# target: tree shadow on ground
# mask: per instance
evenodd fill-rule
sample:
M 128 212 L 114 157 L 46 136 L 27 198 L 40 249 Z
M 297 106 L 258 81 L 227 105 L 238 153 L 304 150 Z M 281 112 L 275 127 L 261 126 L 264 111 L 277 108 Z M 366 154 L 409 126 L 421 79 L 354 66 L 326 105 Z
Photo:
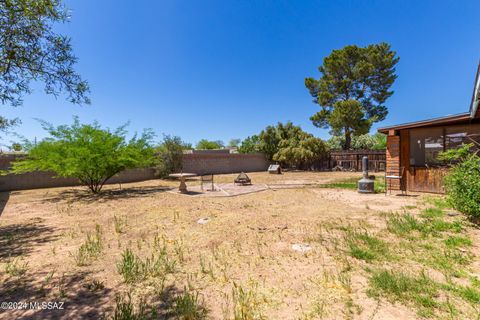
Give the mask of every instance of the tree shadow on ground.
M 174 305 L 175 301 L 175 297 L 181 292 L 175 285 L 171 285 L 164 288 L 159 297 L 161 302 L 156 309 L 159 319 L 175 319 L 175 316 L 171 310 Z
M 70 274 L 61 274 L 42 272 L 31 275 L 27 272 L 23 277 L 8 277 L 0 287 L 2 301 L 21 302 L 50 302 L 52 307 L 56 306 L 64 308 L 39 309 L 7 310 L 0 311 L 0 317 L 5 316 L 10 319 L 19 319 L 23 320 L 34 319 L 52 320 L 57 319 L 109 319 L 114 314 L 116 306 L 116 296 L 112 288 L 104 287 L 102 282 L 94 280 L 90 272 L 81 272 Z M 152 302 L 151 307 L 147 309 L 146 319 L 150 319 L 148 311 L 154 311 L 155 319 L 178 319 L 177 315 L 172 311 L 175 303 L 175 299 L 182 291 L 173 285 L 164 288 L 159 294 L 149 298 Z M 138 310 L 141 302 L 137 300 L 132 302 L 133 310 Z M 126 297 L 126 291 L 119 296 Z
M 173 187 L 163 186 L 153 186 L 151 187 L 125 188 L 123 189 L 111 189 L 105 190 L 97 194 L 94 194 L 87 190 L 72 189 L 63 191 L 56 195 L 45 199 L 42 201 L 49 202 L 82 202 L 86 203 L 103 202 L 114 200 L 143 197 L 147 197 L 157 193 L 162 193 L 171 190 Z
M 11 257 L 13 258 L 18 256 L 27 254 L 32 251 L 35 247 L 48 242 L 54 241 L 58 239 L 58 235 L 54 234 L 55 229 L 46 225 L 42 224 L 42 219 L 34 219 L 36 220 L 26 224 L 15 224 L 0 226 L 0 259 L 3 259 Z
M 54 319 L 102 319 L 106 313 L 110 313 L 113 310 L 110 304 L 112 297 L 111 293 L 112 289 L 104 287 L 102 282 L 94 282 L 89 272 L 80 272 L 72 274 L 58 274 L 45 272 L 30 274 L 28 272 L 22 277 L 11 277 L 3 282 L 1 293 L 2 301 L 23 302 L 50 302 L 52 307 L 41 309 L 43 308 L 20 310 L 12 310 L 2 311 L 11 319 L 43 319 L 47 320 Z
M 178 297 L 186 291 L 180 289 L 174 285 L 166 286 L 156 298 L 158 300 L 156 304 L 153 308 L 156 316 L 155 319 L 169 320 L 174 319 L 184 319 L 184 317 L 175 313 L 174 309 L 177 297 Z M 195 307 L 205 311 L 208 313 L 208 308 L 207 310 L 201 301 L 200 304 L 192 307 Z
M 9 192 L 0 192 L 0 216 L 1 216 L 6 205 L 8 201 L 9 197 Z

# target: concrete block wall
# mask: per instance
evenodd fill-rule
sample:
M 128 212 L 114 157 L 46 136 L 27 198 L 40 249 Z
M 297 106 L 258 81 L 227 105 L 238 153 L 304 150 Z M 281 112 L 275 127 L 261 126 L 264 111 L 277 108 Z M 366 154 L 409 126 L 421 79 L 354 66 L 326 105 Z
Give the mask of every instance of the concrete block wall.
M 19 190 L 43 188 L 75 186 L 80 184 L 76 178 L 69 178 L 55 177 L 54 173 L 42 171 L 38 171 L 18 175 L 10 174 L 4 176 L 0 176 L 0 191 L 6 191 Z M 124 183 L 142 181 L 156 178 L 155 175 L 154 169 L 148 168 L 141 168 L 137 169 L 129 169 L 122 172 L 108 180 L 107 184 Z
M 245 172 L 266 171 L 269 164 L 263 154 L 223 154 L 219 153 L 215 154 L 185 154 L 183 157 L 183 172 L 189 172 L 199 174 L 210 174 L 233 173 Z
M 185 154 L 183 160 L 183 172 L 190 172 L 200 174 L 212 174 L 245 172 L 264 171 L 268 169 L 268 163 L 263 154 L 240 154 L 218 153 L 210 154 Z M 79 185 L 79 182 L 73 178 L 55 178 L 55 173 L 39 171 L 17 175 L 11 174 L 0 176 L 0 191 L 6 191 L 30 189 L 72 186 Z M 126 170 L 111 178 L 106 184 L 124 183 L 148 180 L 157 178 L 153 168 L 139 168 Z M 0 155 L 0 170 L 8 170 L 12 161 L 25 155 L 11 154 Z

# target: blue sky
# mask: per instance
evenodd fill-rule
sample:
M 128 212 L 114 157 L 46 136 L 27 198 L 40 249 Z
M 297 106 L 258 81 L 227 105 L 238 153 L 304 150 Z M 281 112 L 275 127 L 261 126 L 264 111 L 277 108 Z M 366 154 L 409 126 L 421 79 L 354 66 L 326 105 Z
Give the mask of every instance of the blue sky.
M 56 124 L 70 123 L 73 115 L 78 115 L 82 122 L 99 121 L 102 125 L 114 128 L 130 120 L 130 131 L 140 131 L 144 128 L 151 128 L 161 137 L 162 133 L 178 135 L 192 144 L 203 138 L 228 141 L 232 138 L 242 138 L 258 132 L 267 125 L 290 120 L 304 129 L 322 138 L 329 138 L 328 130 L 318 129 L 311 124 L 309 117 L 318 110 L 304 86 L 304 77 L 319 76 L 317 68 L 331 51 L 349 44 L 364 45 L 385 41 L 391 44 L 401 58 L 397 68 L 398 79 L 394 85 L 395 94 L 387 102 L 390 112 L 386 120 L 375 125 L 372 129 L 382 126 L 468 111 L 476 68 L 480 57 L 480 24 L 478 19 L 479 1 L 287 1 L 205 0 L 199 1 L 165 0 L 159 1 L 69 0 L 65 2 L 72 12 L 71 22 L 58 27 L 59 31 L 72 37 L 75 52 L 79 59 L 77 70 L 90 82 L 92 106 L 73 106 L 62 97 L 46 96 L 39 87 L 19 108 L 2 106 L 2 114 L 7 117 L 20 117 L 24 123 L 15 130 L 27 138 L 45 136 L 35 118 L 40 118 Z

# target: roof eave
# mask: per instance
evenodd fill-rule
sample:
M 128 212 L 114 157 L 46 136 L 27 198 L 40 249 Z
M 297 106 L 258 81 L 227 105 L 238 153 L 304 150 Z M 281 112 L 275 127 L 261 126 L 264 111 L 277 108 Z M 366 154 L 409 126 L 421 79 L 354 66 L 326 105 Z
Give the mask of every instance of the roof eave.
M 479 63 L 475 80 L 474 87 L 471 104 L 470 109 L 470 116 L 472 119 L 478 117 L 479 117 L 478 107 L 480 103 L 480 63 Z
M 432 126 L 446 124 L 463 121 L 470 121 L 470 112 L 464 113 L 437 118 L 425 120 L 414 122 L 405 123 L 387 127 L 380 128 L 376 131 L 386 134 L 391 130 L 413 129 L 414 128 Z
M 476 98 L 478 99 L 474 102 L 471 114 L 470 115 L 471 118 L 473 119 L 477 117 L 480 117 L 480 113 L 478 111 L 478 107 L 480 100 L 480 99 Z

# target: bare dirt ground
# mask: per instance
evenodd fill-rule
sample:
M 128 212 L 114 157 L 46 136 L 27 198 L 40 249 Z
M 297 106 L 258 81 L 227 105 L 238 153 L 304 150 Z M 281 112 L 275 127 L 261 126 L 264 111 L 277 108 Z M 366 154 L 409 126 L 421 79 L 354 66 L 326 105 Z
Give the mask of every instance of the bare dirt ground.
M 415 319 L 421 316 L 413 303 L 403 303 L 385 298 L 377 298 L 368 292 L 372 269 L 383 267 L 407 271 L 426 268 L 430 275 L 443 281 L 442 274 L 406 255 L 375 262 L 361 260 L 350 255 L 346 240 L 347 230 L 368 230 L 369 234 L 381 235 L 395 253 L 403 248 L 397 238 L 387 233 L 387 217 L 395 212 L 410 212 L 415 216 L 428 206 L 433 196 L 415 195 L 405 197 L 380 194 L 362 195 L 350 190 L 319 188 L 315 186 L 361 175 L 357 173 L 332 173 L 291 172 L 281 175 L 270 175 L 266 173 L 249 173 L 254 183 L 273 187 L 263 191 L 234 197 L 195 197 L 168 192 L 177 187 L 177 181 L 154 180 L 130 184 L 107 186 L 102 196 L 92 196 L 80 187 L 18 191 L 2 195 L 5 205 L 0 217 L 0 301 L 64 302 L 63 310 L 0 310 L 0 319 L 98 319 L 111 317 L 116 307 L 115 297 L 129 293 L 136 309 L 140 304 L 157 309 L 165 319 L 172 315 L 167 312 L 178 296 L 187 291 L 198 293 L 198 303 L 205 305 L 210 319 Z M 118 267 L 127 248 L 144 261 L 160 248 L 171 266 L 168 272 L 150 274 L 127 284 Z M 79 264 L 78 252 L 88 237 L 95 234 L 98 225 L 100 229 L 101 248 L 99 253 Z M 472 239 L 473 247 L 468 250 L 471 258 L 466 279 L 479 274 L 478 243 L 479 231 L 469 227 L 464 232 Z M 475 308 L 460 300 L 456 301 L 457 315 L 463 318 L 475 318 Z M 236 175 L 215 176 L 216 183 L 231 183 Z M 437 307 L 429 316 L 442 318 L 447 312 Z M 305 252 L 292 250 L 293 245 L 303 245 Z M 299 185 L 299 188 L 282 188 L 278 185 Z M 198 181 L 187 181 L 189 187 L 198 185 Z

